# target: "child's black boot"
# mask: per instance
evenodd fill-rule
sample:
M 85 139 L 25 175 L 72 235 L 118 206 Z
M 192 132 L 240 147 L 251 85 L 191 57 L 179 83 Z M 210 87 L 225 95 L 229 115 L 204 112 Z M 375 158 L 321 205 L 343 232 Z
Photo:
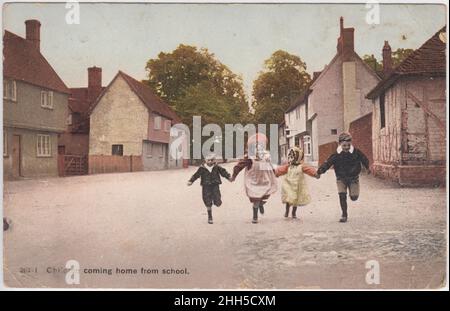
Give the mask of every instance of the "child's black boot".
M 292 218 L 297 218 L 296 214 L 297 210 L 297 206 L 293 206 L 292 213 Z
M 212 211 L 213 210 L 208 210 L 208 222 L 209 224 L 213 224 Z
M 264 204 L 266 203 L 265 201 L 261 201 L 259 204 L 259 212 L 262 214 L 264 214 Z
M 257 222 L 258 224 L 258 216 L 259 204 L 260 206 L 259 202 L 255 202 L 257 203 L 254 203 L 253 208 L 253 216 L 252 223 L 256 224 Z
M 345 193 L 339 193 L 340 203 L 341 208 L 342 212 L 342 215 L 339 221 L 339 222 L 343 223 L 347 222 L 347 216 L 348 218 L 347 211 L 347 194 Z
M 287 218 L 289 215 L 289 211 L 290 207 L 288 203 L 286 203 L 286 210 L 284 216 L 285 217 Z

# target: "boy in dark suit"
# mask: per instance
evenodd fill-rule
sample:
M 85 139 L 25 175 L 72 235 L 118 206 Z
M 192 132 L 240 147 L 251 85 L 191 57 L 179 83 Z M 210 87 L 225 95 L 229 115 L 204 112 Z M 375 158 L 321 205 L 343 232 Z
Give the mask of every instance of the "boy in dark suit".
M 342 211 L 342 217 L 340 218 L 340 222 L 346 222 L 348 217 L 347 210 L 347 190 L 348 190 L 351 201 L 355 201 L 358 199 L 360 191 L 359 176 L 363 165 L 366 169 L 368 174 L 370 174 L 369 161 L 362 151 L 356 148 L 352 144 L 352 136 L 348 133 L 342 133 L 339 137 L 339 145 L 335 153 L 334 153 L 321 165 L 317 171 L 316 177 L 320 179 L 320 175 L 324 173 L 333 166 L 334 168 L 337 181 L 337 187 L 340 200 L 340 204 Z
M 192 176 L 188 182 L 188 186 L 192 185 L 195 180 L 201 177 L 202 195 L 203 201 L 207 209 L 208 215 L 208 223 L 213 225 L 212 210 L 212 206 L 213 204 L 219 207 L 222 203 L 220 190 L 219 185 L 221 184 L 221 180 L 220 175 L 230 181 L 231 176 L 225 169 L 217 164 L 215 157 L 212 153 L 211 155 L 207 156 L 205 162 L 199 168 L 196 173 Z

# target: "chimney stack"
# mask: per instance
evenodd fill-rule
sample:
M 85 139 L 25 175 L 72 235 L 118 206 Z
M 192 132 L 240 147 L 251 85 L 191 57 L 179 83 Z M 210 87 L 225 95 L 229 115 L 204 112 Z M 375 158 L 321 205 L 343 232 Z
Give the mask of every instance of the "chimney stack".
M 320 74 L 321 74 L 321 71 L 315 71 L 317 72 L 313 72 L 313 80 L 317 79 Z
M 91 102 L 95 101 L 96 99 L 100 94 L 102 90 L 102 68 L 94 66 L 88 68 L 88 100 Z
M 26 29 L 26 40 L 31 43 L 39 50 L 40 50 L 40 29 L 41 23 L 37 20 L 27 20 L 25 21 Z
M 386 42 L 385 40 L 382 52 L 383 60 L 383 72 L 385 76 L 389 75 L 392 71 L 393 67 L 392 58 L 392 53 L 391 48 L 387 40 Z
M 344 28 L 344 20 L 342 16 L 340 19 L 340 37 L 338 38 L 337 51 L 339 54 L 343 55 L 344 61 L 346 61 L 350 60 L 354 52 L 354 28 Z

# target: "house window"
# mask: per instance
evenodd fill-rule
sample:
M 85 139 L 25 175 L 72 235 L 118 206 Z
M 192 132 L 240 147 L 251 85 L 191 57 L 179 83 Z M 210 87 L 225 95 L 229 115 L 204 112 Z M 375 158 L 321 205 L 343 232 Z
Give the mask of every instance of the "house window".
M 152 143 L 148 143 L 147 145 L 146 143 L 146 156 L 148 157 L 152 157 L 153 149 L 153 145 Z
M 69 114 L 67 118 L 67 122 L 66 120 L 67 125 L 72 125 L 73 123 L 73 115 L 71 114 Z
M 154 129 L 156 130 L 160 130 L 161 128 L 161 117 L 159 116 L 155 116 L 154 119 Z
M 123 145 L 121 144 L 113 144 L 112 147 L 112 155 L 123 156 Z
M 16 87 L 16 81 L 12 80 L 4 80 L 3 83 L 3 98 L 6 99 L 14 101 L 16 101 L 17 90 Z
M 337 135 L 337 129 L 331 129 L 331 135 Z
M 7 132 L 4 128 L 3 135 L 3 156 L 7 156 L 8 154 L 8 139 Z
M 300 107 L 297 107 L 295 111 L 296 117 L 296 119 L 299 119 L 300 117 Z
M 41 91 L 41 107 L 49 109 L 53 109 L 53 91 Z
M 386 121 L 385 108 L 385 93 L 382 93 L 380 96 L 379 100 L 380 110 L 380 128 L 384 128 L 385 126 Z
M 309 136 L 304 136 L 303 140 L 304 142 L 304 152 L 305 156 L 311 156 L 311 137 Z
M 164 157 L 164 146 L 165 148 L 164 144 L 160 144 L 160 156 L 161 158 Z
M 50 157 L 51 155 L 51 142 L 50 135 L 37 134 L 37 156 L 40 157 Z
M 171 122 L 170 120 L 166 120 L 165 123 L 165 130 L 166 132 L 170 132 L 171 126 Z

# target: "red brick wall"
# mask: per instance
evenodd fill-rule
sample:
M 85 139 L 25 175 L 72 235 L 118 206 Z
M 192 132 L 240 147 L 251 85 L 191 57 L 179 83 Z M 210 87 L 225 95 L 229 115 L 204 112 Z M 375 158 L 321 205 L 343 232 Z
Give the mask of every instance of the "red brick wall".
M 374 164 L 373 168 L 373 172 L 376 177 L 396 182 L 403 186 L 425 187 L 434 186 L 445 186 L 446 182 L 446 167 L 437 165 L 396 165 L 378 164 Z
M 72 155 L 88 155 L 89 149 L 89 134 L 77 134 L 66 132 L 59 136 L 58 141 L 58 146 L 65 146 L 65 154 Z
M 369 114 L 354 121 L 350 123 L 350 127 L 349 131 L 352 136 L 353 145 L 357 148 L 361 150 L 368 158 L 371 165 L 373 162 L 372 139 L 372 113 Z
M 331 143 L 324 144 L 319 146 L 319 165 L 320 165 L 326 161 L 331 154 L 335 152 L 338 146 L 338 143 L 336 142 L 329 142 Z

